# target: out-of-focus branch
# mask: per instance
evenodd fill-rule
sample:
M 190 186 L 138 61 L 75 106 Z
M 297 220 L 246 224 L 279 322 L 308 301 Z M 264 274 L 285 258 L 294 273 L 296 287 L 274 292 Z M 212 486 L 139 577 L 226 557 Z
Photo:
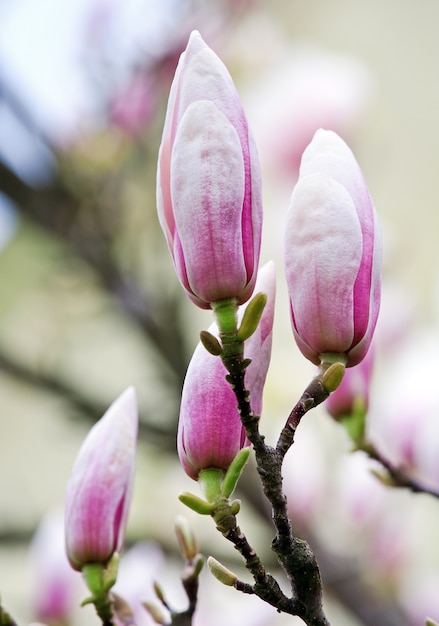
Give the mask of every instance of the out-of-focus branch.
M 358 565 L 354 560 L 342 558 L 329 552 L 309 529 L 300 529 L 299 534 L 309 542 L 312 547 L 318 561 L 324 584 L 325 591 L 337 599 L 344 608 L 351 612 L 354 617 L 366 626 L 412 626 L 410 619 L 396 603 L 386 599 L 375 591 L 366 581 Z
M 324 591 L 332 596 L 364 626 L 412 626 L 412 623 L 399 606 L 393 601 L 384 597 L 376 592 L 366 580 L 361 571 L 359 564 L 353 559 L 342 557 L 328 550 L 310 528 L 294 524 L 294 532 L 296 537 L 303 538 L 312 548 L 317 560 L 322 578 Z M 242 498 L 248 505 L 252 504 L 254 508 L 262 517 L 271 522 L 271 513 L 254 474 L 250 471 L 244 473 L 239 485 L 242 494 Z
M 370 458 L 380 463 L 387 475 L 385 475 L 379 471 L 373 472 L 381 482 L 396 488 L 405 488 L 417 494 L 423 493 L 439 499 L 439 491 L 426 485 L 410 476 L 403 468 L 396 467 L 389 462 L 372 444 L 366 442 L 358 448 L 367 453 Z
M 6 356 L 0 353 L 0 370 L 5 372 L 27 384 L 44 389 L 60 396 L 65 400 L 70 403 L 74 412 L 79 412 L 84 418 L 93 423 L 102 416 L 108 407 L 87 396 L 83 395 L 79 391 L 52 377 L 42 372 L 37 373 Z M 139 427 L 139 437 L 144 439 L 149 442 L 156 445 L 162 450 L 175 451 L 175 433 L 148 422 L 140 416 Z
M 87 211 L 87 222 L 81 215 L 81 202 L 62 181 L 58 176 L 49 187 L 31 188 L 0 161 L 0 191 L 12 199 L 19 209 L 26 217 L 46 230 L 57 236 L 71 247 L 74 253 L 95 270 L 102 284 L 119 303 L 123 309 L 142 329 L 148 339 L 166 359 L 168 363 L 179 379 L 183 379 L 187 365 L 185 356 L 181 348 L 184 344 L 182 331 L 179 322 L 179 308 L 177 300 L 157 302 L 157 298 L 148 298 L 116 263 L 113 256 L 114 240 L 117 234 L 117 219 L 111 213 L 111 219 L 107 219 L 103 211 Z

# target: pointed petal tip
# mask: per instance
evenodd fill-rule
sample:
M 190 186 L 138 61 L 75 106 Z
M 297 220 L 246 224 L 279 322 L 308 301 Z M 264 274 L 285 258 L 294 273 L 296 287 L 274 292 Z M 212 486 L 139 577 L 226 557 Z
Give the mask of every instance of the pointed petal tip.
M 138 408 L 137 395 L 134 386 L 130 386 L 119 395 L 113 403 L 110 408 L 113 411 L 126 413 L 135 426 L 137 431 L 138 417 Z

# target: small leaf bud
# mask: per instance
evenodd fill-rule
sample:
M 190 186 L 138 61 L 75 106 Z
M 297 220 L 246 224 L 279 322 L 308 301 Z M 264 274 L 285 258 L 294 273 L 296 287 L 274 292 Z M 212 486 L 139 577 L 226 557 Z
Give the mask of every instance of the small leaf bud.
M 193 562 L 193 576 L 198 577 L 204 565 L 205 561 L 204 557 L 200 554 L 197 554 Z
M 188 492 L 185 492 L 179 495 L 179 500 L 189 508 L 198 513 L 202 515 L 211 515 L 213 509 L 213 505 L 205 500 L 202 499 L 195 495 Z
M 240 500 L 235 499 L 231 504 L 230 508 L 231 512 L 233 515 L 237 515 L 239 512 L 241 507 L 241 503 Z
M 208 566 L 212 574 L 222 583 L 227 586 L 234 586 L 238 578 L 235 574 L 219 562 L 213 557 L 209 557 L 207 561 Z
M 155 623 L 165 626 L 169 623 L 169 619 L 165 614 L 161 607 L 151 602 L 144 601 L 140 604 L 148 611 Z
M 156 581 L 153 582 L 154 591 L 157 597 L 165 606 L 167 605 L 163 590 L 160 584 Z
M 192 560 L 198 554 L 198 547 L 194 535 L 186 518 L 180 515 L 176 517 L 175 529 L 181 553 L 185 560 Z
M 133 611 L 129 604 L 120 596 L 112 592 L 112 602 L 113 610 L 118 620 L 124 624 L 128 624 L 133 623 L 134 618 Z
M 202 344 L 207 351 L 214 356 L 219 356 L 222 352 L 222 347 L 218 339 L 213 334 L 203 329 L 200 333 L 200 340 Z
M 329 394 L 335 391 L 340 384 L 343 378 L 345 371 L 345 365 L 340 362 L 335 362 L 330 365 L 325 371 L 322 376 L 322 382 L 325 389 Z
M 242 448 L 237 454 L 228 469 L 224 478 L 221 488 L 221 492 L 227 499 L 232 494 L 241 475 L 250 453 L 250 448 Z
M 261 319 L 267 300 L 267 295 L 263 292 L 256 294 L 248 304 L 244 312 L 243 316 L 237 335 L 238 341 L 245 341 L 254 333 Z

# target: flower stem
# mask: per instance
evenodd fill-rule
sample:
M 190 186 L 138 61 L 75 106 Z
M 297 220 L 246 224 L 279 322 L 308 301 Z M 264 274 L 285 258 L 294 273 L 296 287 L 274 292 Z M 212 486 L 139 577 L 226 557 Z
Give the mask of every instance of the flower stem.
M 106 576 L 105 566 L 101 563 L 92 563 L 85 565 L 82 569 L 83 577 L 88 588 L 93 595 L 82 603 L 84 604 L 93 603 L 103 626 L 114 626 L 113 604 L 108 586 L 105 582 L 105 574 Z
M 283 430 L 276 448 L 268 446 L 259 431 L 259 416 L 254 415 L 251 408 L 248 390 L 245 385 L 245 371 L 248 364 L 244 357 L 244 343 L 238 339 L 236 323 L 236 303 L 217 303 L 213 308 L 217 318 L 222 346 L 221 358 L 228 372 L 227 379 L 235 394 L 239 413 L 247 435 L 254 448 L 258 471 L 265 495 L 271 504 L 276 536 L 273 542 L 273 549 L 290 582 L 293 596 L 289 598 L 281 591 L 277 582 L 265 569 L 253 549 L 249 546 L 245 537 L 236 524 L 234 515 L 228 515 L 225 509 L 219 509 L 212 515 L 217 523 L 217 527 L 242 555 L 255 581 L 251 591 L 282 612 L 300 616 L 308 626 L 329 626 L 322 607 L 322 582 L 316 558 L 308 544 L 294 536 L 288 516 L 286 500 L 282 487 L 282 463 L 286 452 L 293 443 L 295 431 L 303 415 L 311 408 L 323 401 L 329 394 L 323 383 L 322 374 L 313 380 L 291 413 Z M 249 587 L 245 586 L 245 592 L 249 593 Z

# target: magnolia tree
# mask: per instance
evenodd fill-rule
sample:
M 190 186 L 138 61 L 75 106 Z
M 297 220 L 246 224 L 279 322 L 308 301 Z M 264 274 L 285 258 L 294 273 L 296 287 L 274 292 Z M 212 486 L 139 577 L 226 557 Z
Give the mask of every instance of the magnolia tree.
M 261 178 L 256 148 L 240 99 L 227 69 L 198 33 L 193 32 L 178 65 L 170 94 L 158 160 L 157 187 L 158 215 L 179 281 L 194 306 L 213 311 L 213 324 L 202 332 L 184 381 L 177 438 L 178 454 L 184 471 L 200 489 L 178 495 L 182 503 L 202 516 L 211 516 L 219 533 L 239 552 L 250 576 L 245 582 L 209 554 L 206 563 L 218 581 L 271 606 L 276 611 L 298 617 L 309 626 L 327 626 L 319 565 L 312 546 L 295 534 L 282 484 L 283 461 L 294 443 L 295 433 L 306 413 L 327 399 L 328 412 L 345 425 L 356 447 L 383 464 L 389 484 L 406 486 L 416 491 L 429 491 L 382 457 L 366 437 L 365 419 L 373 360 L 371 345 L 380 305 L 382 250 L 379 222 L 361 170 L 347 144 L 332 130 L 318 130 L 302 156 L 299 177 L 293 192 L 285 224 L 284 273 L 289 295 L 292 330 L 301 354 L 319 368 L 288 416 L 275 444 L 269 445 L 260 429 L 263 389 L 270 361 L 275 300 L 275 269 L 272 261 L 259 268 L 262 227 Z M 67 489 L 65 509 L 65 549 L 72 568 L 81 572 L 90 592 L 84 603 L 93 603 L 104 626 L 136 623 L 132 606 L 113 589 L 118 578 L 118 559 L 123 546 L 133 484 L 138 421 L 135 389 L 129 388 L 117 399 L 90 432 L 78 454 Z M 257 474 L 272 515 L 274 535 L 271 547 L 290 585 L 288 589 L 269 572 L 237 522 L 241 503 L 232 496 L 250 453 L 254 455 Z M 181 551 L 186 563 L 181 577 L 187 597 L 187 608 L 171 612 L 162 590 L 156 585 L 157 602 L 144 602 L 144 608 L 158 624 L 189 625 L 197 622 L 198 577 L 205 563 L 186 520 L 179 518 L 176 527 Z M 14 624 L 13 618 L 1 611 L 1 624 Z

